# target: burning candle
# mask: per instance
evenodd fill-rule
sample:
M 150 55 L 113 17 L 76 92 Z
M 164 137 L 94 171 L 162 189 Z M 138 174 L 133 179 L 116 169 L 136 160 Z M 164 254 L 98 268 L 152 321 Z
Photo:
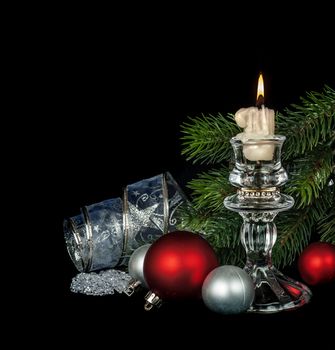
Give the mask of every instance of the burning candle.
M 244 131 L 236 136 L 236 138 L 241 140 L 243 144 L 243 153 L 246 158 L 251 161 L 272 160 L 274 150 L 274 146 L 266 143 L 266 139 L 270 139 L 273 138 L 275 125 L 274 118 L 275 115 L 274 110 L 266 108 L 264 105 L 264 83 L 262 74 L 260 74 L 258 82 L 257 97 L 256 107 L 242 108 L 237 111 L 235 115 L 235 121 Z

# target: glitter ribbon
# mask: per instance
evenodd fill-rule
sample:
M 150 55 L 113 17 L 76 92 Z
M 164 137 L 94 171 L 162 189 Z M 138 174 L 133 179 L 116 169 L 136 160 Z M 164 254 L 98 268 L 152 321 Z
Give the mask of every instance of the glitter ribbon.
M 124 191 L 123 200 L 119 198 L 109 199 L 105 201 L 81 208 L 81 214 L 64 221 L 64 232 L 67 248 L 70 256 L 77 269 L 82 272 L 95 271 L 122 265 L 127 265 L 130 256 L 135 249 L 144 244 L 151 243 L 163 234 L 176 229 L 177 219 L 175 215 L 176 209 L 187 199 L 170 173 L 164 173 L 151 178 L 142 180 L 136 183 L 127 186 Z

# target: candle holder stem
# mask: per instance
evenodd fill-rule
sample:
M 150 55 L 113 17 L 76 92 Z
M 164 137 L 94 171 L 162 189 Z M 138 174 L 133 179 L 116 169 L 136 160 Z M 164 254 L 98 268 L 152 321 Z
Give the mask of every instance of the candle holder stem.
M 243 217 L 243 223 L 241 227 L 241 242 L 245 248 L 247 257 L 244 269 L 251 277 L 255 286 L 255 299 L 248 312 L 270 313 L 297 308 L 309 302 L 312 293 L 307 286 L 284 275 L 273 266 L 271 255 L 277 236 L 277 229 L 273 220 L 279 212 L 290 209 L 295 202 L 292 197 L 280 193 L 279 189 L 287 180 L 287 174 L 280 163 L 281 149 L 285 136 L 275 136 L 270 139 L 253 140 L 243 143 L 234 137 L 231 141 L 235 155 L 235 166 L 230 175 L 230 181 L 234 186 L 239 187 L 236 194 L 225 198 L 224 205 L 229 209 L 237 212 Z M 264 161 L 247 159 L 243 147 L 262 147 L 273 148 L 273 157 Z

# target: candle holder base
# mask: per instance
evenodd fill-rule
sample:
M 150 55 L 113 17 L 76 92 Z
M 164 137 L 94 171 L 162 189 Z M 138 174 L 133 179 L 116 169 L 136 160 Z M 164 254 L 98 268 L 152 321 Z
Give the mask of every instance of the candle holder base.
M 296 281 L 295 280 L 284 275 L 274 267 L 262 266 L 256 266 L 252 267 L 246 266 L 245 268 L 246 272 L 250 275 L 255 285 L 255 298 L 253 303 L 247 312 L 258 313 L 274 313 L 285 310 L 295 309 L 304 305 L 310 301 L 312 294 L 308 287 L 301 283 Z

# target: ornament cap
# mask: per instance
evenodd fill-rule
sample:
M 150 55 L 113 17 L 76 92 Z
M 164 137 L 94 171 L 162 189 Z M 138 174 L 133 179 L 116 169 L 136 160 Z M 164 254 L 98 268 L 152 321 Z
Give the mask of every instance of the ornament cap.
M 136 290 L 138 290 L 141 285 L 141 281 L 132 279 L 129 284 L 127 288 L 124 292 L 127 296 L 131 296 Z
M 162 301 L 159 296 L 154 293 L 155 292 L 150 291 L 146 294 L 145 298 L 146 302 L 144 306 L 144 308 L 146 311 L 150 311 L 155 305 L 158 308 L 162 305 Z

